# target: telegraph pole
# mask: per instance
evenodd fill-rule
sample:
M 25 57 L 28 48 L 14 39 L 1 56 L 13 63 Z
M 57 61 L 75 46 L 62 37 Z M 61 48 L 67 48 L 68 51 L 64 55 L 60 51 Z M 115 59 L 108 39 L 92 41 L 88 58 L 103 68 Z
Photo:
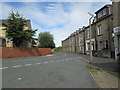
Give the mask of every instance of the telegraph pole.
M 94 16 L 93 14 L 92 16 L 92 14 L 88 12 L 89 15 L 91 16 L 89 20 L 90 31 L 90 59 L 89 63 L 91 64 L 93 59 L 92 56 L 92 40 L 91 39 L 92 39 L 91 26 L 91 21 Z

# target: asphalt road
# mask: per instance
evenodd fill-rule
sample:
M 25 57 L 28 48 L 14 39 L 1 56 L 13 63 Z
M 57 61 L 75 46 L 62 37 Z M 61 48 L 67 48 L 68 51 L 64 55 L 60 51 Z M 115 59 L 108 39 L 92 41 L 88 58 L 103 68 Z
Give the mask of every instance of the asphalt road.
M 70 53 L 65 53 L 59 52 L 61 53 L 54 53 L 53 56 L 46 56 L 28 57 L 21 58 L 7 59 L 3 59 L 2 62 L 2 68 L 0 68 L 1 71 L 2 69 L 2 87 L 5 88 L 97 88 L 97 86 L 91 75 L 86 67 L 87 65 L 83 58 L 82 59 L 79 55 Z

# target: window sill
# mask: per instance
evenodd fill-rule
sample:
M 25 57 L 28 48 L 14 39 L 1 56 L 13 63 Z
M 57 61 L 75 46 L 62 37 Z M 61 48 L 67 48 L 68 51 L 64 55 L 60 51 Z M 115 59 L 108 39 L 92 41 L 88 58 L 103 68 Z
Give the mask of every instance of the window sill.
M 104 34 L 100 34 L 97 36 L 102 36 Z

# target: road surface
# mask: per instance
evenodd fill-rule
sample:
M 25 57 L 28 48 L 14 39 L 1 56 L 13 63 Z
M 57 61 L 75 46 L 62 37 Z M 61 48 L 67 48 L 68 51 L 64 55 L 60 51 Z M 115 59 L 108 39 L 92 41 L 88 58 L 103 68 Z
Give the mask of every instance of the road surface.
M 60 52 L 58 53 L 54 53 L 53 55 L 47 56 L 26 57 L 21 58 L 5 59 L 2 60 L 2 68 L 0 68 L 1 71 L 2 69 L 2 84 L 3 88 L 97 88 L 97 86 L 91 75 L 86 67 L 88 64 L 84 61 L 85 60 L 78 55 L 79 54 L 69 53 Z

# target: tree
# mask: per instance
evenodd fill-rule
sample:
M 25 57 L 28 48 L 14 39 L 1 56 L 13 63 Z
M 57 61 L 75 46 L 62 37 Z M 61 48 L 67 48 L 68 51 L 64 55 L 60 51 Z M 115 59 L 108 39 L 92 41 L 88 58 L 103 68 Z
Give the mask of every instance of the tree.
M 3 30 L 6 30 L 7 38 L 11 39 L 13 42 L 13 46 L 16 47 L 20 47 L 23 42 L 26 41 L 31 41 L 33 35 L 34 37 L 35 33 L 37 30 L 24 30 L 24 26 L 27 25 L 25 23 L 25 19 L 17 12 L 18 13 L 11 12 L 8 17 L 6 25 L 4 22 L 3 25 L 3 26 L 7 27 Z
M 55 48 L 55 44 L 53 40 L 54 39 L 52 34 L 51 34 L 48 32 L 41 32 L 39 35 L 38 39 L 39 45 L 38 47 L 43 48 L 53 48 L 51 49 Z
M 55 48 L 54 47 L 54 51 L 60 52 L 61 50 L 62 52 L 62 47 L 60 46 Z

